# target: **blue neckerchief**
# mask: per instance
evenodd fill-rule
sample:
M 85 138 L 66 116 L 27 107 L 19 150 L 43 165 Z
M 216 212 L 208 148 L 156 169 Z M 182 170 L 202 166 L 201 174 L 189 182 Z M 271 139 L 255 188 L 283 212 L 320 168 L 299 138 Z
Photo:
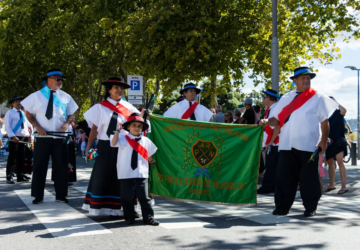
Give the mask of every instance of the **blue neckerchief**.
M 15 135 L 17 131 L 20 127 L 24 120 L 24 113 L 21 111 L 20 110 L 22 117 L 21 118 L 12 130 Z
M 65 118 L 66 121 L 67 119 L 67 105 L 60 100 L 56 95 L 53 95 L 53 104 L 57 107 L 61 109 Z M 44 96 L 46 98 L 49 100 L 51 91 L 50 90 L 47 85 L 45 87 L 40 90 L 40 91 Z

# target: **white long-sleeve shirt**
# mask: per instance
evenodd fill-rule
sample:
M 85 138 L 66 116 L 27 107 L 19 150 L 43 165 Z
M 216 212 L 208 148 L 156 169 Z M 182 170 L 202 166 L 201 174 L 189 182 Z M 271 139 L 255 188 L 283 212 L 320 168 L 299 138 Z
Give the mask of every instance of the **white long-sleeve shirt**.
M 20 119 L 20 110 L 13 108 L 8 111 L 5 115 L 5 130 L 9 138 L 10 137 L 18 136 L 22 137 L 30 135 L 28 130 L 29 124 L 28 120 L 26 119 L 24 111 L 23 113 L 22 111 L 24 128 L 20 128 L 22 127 L 20 125 L 17 131 L 13 131 L 13 130 L 18 123 Z

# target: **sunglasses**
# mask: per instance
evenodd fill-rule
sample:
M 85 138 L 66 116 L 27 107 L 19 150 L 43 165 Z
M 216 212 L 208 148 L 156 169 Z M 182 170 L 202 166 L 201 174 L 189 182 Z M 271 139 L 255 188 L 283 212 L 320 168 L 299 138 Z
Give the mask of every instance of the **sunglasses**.
M 65 79 L 62 77 L 58 77 L 56 78 L 52 78 L 50 79 L 54 79 L 58 81 L 59 83 L 59 81 L 63 81 Z

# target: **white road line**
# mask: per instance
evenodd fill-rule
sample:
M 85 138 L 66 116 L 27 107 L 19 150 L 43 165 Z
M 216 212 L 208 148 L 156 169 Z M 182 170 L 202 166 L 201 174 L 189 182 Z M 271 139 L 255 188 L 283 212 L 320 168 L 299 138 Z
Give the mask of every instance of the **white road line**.
M 153 208 L 156 220 L 157 220 L 161 221 L 160 226 L 166 229 L 174 229 L 195 228 L 209 226 L 213 225 L 213 224 L 201 221 L 186 215 L 168 210 L 160 207 L 158 206 L 153 206 Z M 78 186 L 71 187 L 85 194 L 87 190 L 87 186 L 78 187 Z
M 193 203 L 192 201 L 191 205 L 192 204 L 205 208 L 215 210 L 218 212 L 229 215 L 242 218 L 256 222 L 262 224 L 276 224 L 285 223 L 298 222 L 298 220 L 289 216 L 276 216 L 272 215 L 272 211 L 267 212 L 260 210 L 255 207 L 246 207 L 227 205 L 219 205 L 200 203 Z
M 16 194 L 20 197 L 25 204 L 31 211 L 48 230 L 54 237 L 65 237 L 80 236 L 91 235 L 108 234 L 113 233 L 107 229 L 102 226 L 67 204 L 63 203 L 55 202 L 55 196 L 45 190 L 44 197 L 44 203 L 39 204 L 35 205 L 31 203 L 33 199 L 30 195 L 31 191 L 29 189 L 25 190 L 15 190 Z

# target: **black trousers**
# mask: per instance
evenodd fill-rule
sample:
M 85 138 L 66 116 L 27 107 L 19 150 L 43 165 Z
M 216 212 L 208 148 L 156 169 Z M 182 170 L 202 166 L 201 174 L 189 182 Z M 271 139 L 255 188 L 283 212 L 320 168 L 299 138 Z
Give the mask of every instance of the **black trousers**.
M 9 143 L 9 153 L 7 162 L 6 173 L 7 177 L 11 174 L 12 170 L 16 163 L 16 170 L 17 178 L 19 178 L 22 176 L 23 172 L 25 152 L 25 144 L 21 143 L 15 143 L 11 141 Z M 22 141 L 23 137 L 18 137 L 20 141 L 21 139 Z
M 312 154 L 311 152 L 301 151 L 294 149 L 287 151 L 279 151 L 279 159 L 276 177 L 275 200 L 276 208 L 281 209 L 286 211 L 290 210 L 295 198 L 298 184 L 300 181 L 300 191 L 305 209 L 309 211 L 313 211 L 317 209 L 318 202 L 321 196 L 321 192 L 318 165 L 319 158 L 317 157 L 308 163 L 308 161 Z
M 259 173 L 263 173 L 264 169 L 265 171 L 265 166 L 262 151 L 261 153 L 260 156 L 261 154 L 260 160 Z
M 134 187 L 135 185 L 136 192 L 141 208 L 143 220 L 146 221 L 150 218 L 154 217 L 154 212 L 151 205 L 151 200 L 148 193 L 148 179 L 142 178 L 134 178 L 130 179 L 121 179 L 121 196 L 123 209 L 125 218 L 129 218 L 134 217 L 135 212 L 134 209 L 134 201 L 133 203 L 134 195 Z
M 265 166 L 266 170 L 262 183 L 262 187 L 260 188 L 267 192 L 274 192 L 275 188 L 276 176 L 279 154 L 278 150 L 278 146 L 271 146 L 271 148 L 269 152 L 266 156 L 266 161 Z
M 44 191 L 49 160 L 50 154 L 52 158 L 52 164 L 54 171 L 54 184 L 56 195 L 56 197 L 62 198 L 67 196 L 68 188 L 68 155 L 67 138 L 62 139 L 58 139 L 38 137 L 39 138 L 35 138 L 33 160 L 33 175 L 31 189 L 31 196 L 38 198 L 42 198 L 44 195 Z

